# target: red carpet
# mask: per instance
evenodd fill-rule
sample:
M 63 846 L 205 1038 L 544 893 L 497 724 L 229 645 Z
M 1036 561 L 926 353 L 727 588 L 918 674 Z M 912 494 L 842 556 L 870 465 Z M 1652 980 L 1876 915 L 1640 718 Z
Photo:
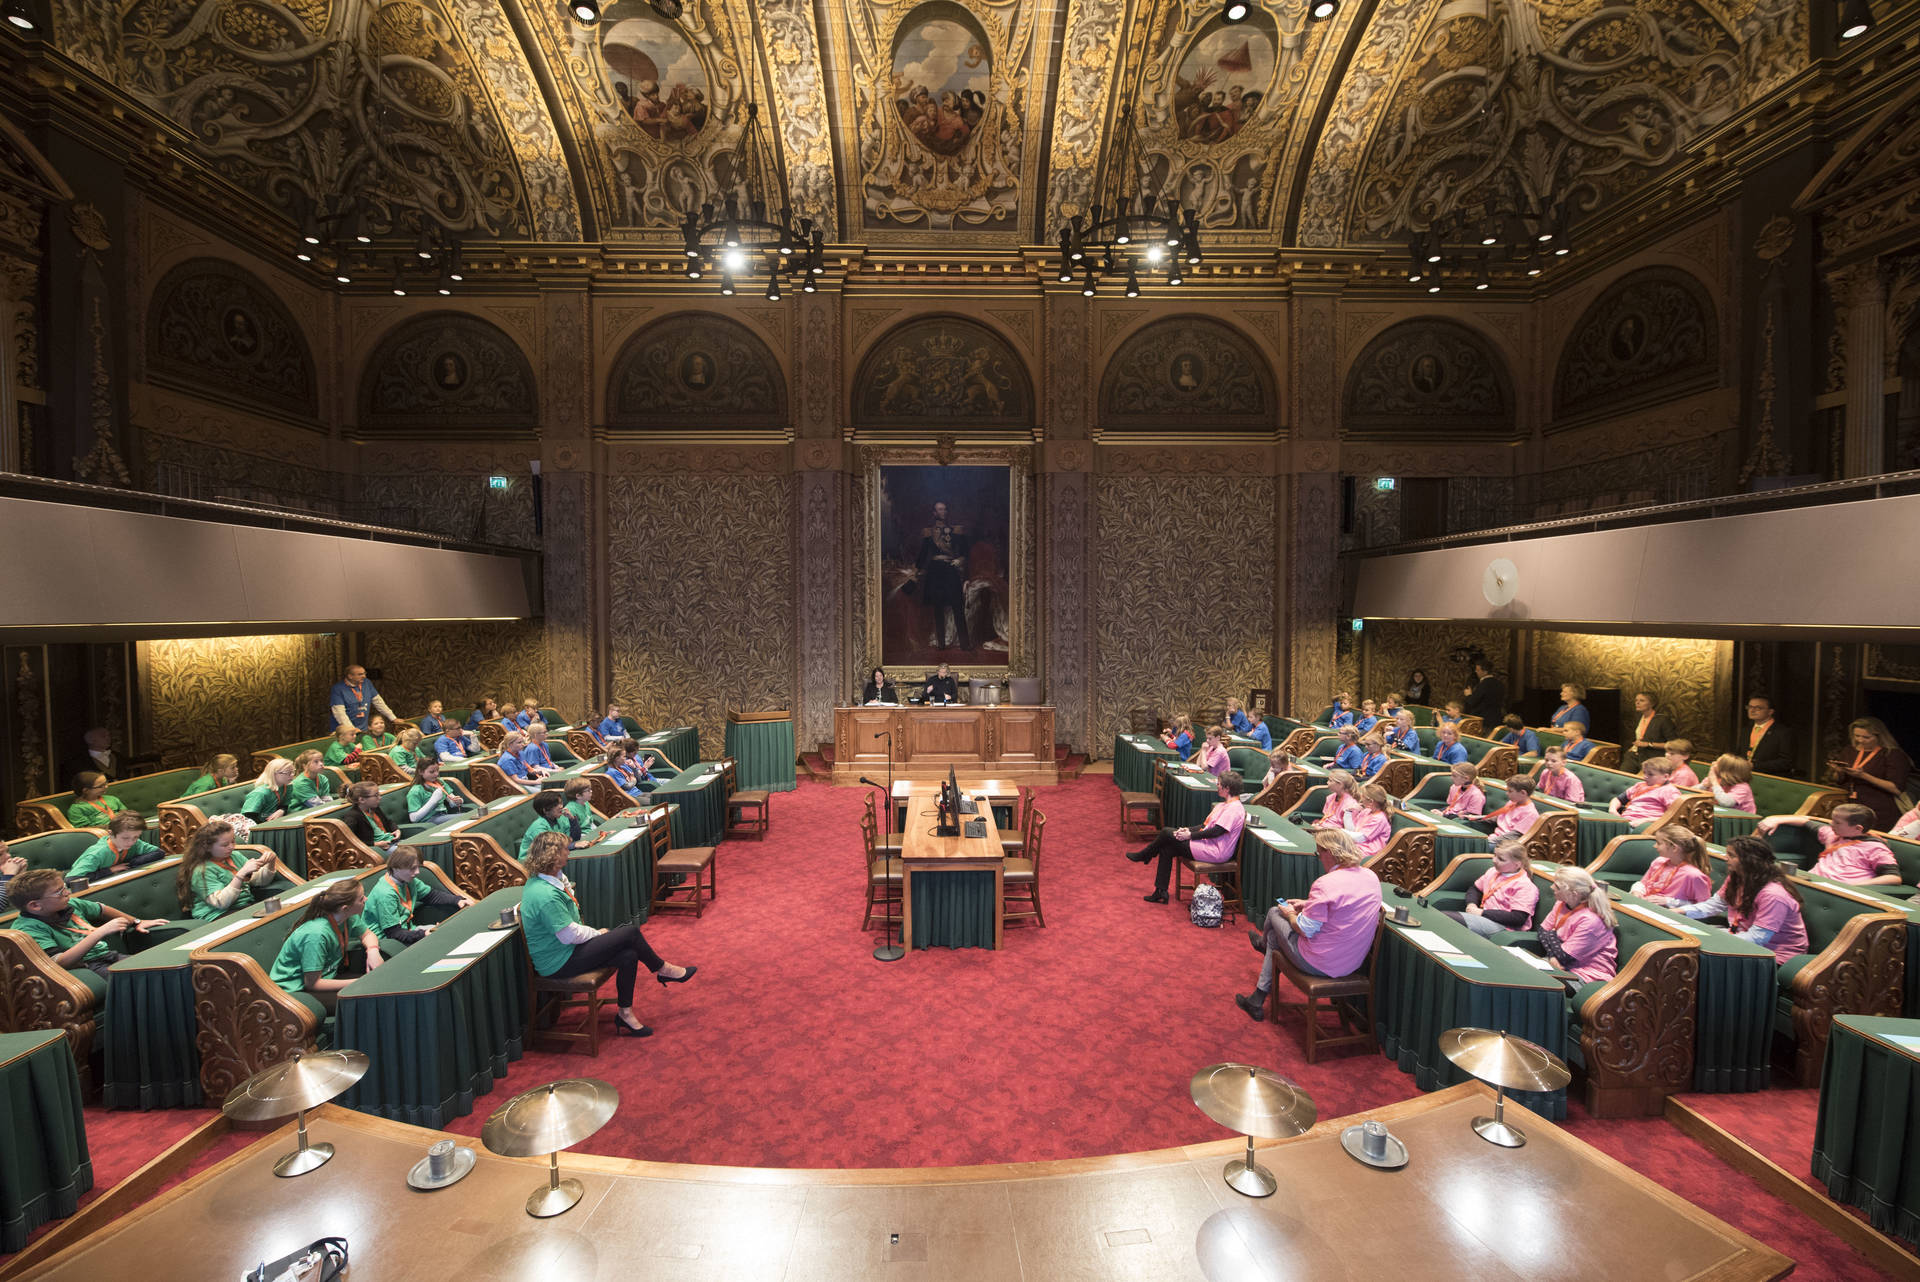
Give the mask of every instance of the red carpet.
M 1786 1074 L 1776 1074 L 1774 1090 L 1739 1094 L 1687 1094 L 1680 1097 L 1682 1103 L 1803 1182 L 1817 1189 L 1824 1188 L 1811 1178 L 1811 1161 L 1820 1095 L 1816 1089 L 1788 1087 Z
M 1234 992 L 1251 990 L 1258 961 L 1237 921 L 1221 932 L 1189 926 L 1184 907 L 1144 905 L 1150 870 L 1124 862 L 1113 779 L 1101 773 L 1038 793 L 1050 825 L 1043 869 L 1048 926 L 1010 926 L 1004 952 L 928 950 L 889 965 L 870 959 L 880 934 L 862 932 L 857 819 L 868 793 L 810 782 L 773 800 L 774 833 L 764 841 L 727 841 L 719 851 L 721 896 L 700 920 L 680 915 L 649 924 L 648 936 L 668 960 L 701 965 L 693 983 L 664 989 L 643 978 L 638 1007 L 657 1035 L 645 1040 L 607 1038 L 599 1056 L 530 1053 L 454 1130 L 476 1135 L 489 1112 L 517 1092 L 560 1076 L 601 1076 L 621 1087 L 621 1112 L 582 1150 L 665 1161 L 784 1167 L 934 1166 L 1027 1161 L 1135 1151 L 1228 1137 L 1190 1104 L 1186 1084 L 1196 1067 L 1227 1059 L 1266 1064 L 1306 1086 L 1325 1118 L 1358 1112 L 1414 1094 L 1411 1080 L 1376 1052 L 1333 1052 L 1312 1068 L 1303 1062 L 1297 1009 L 1278 1027 L 1250 1022 L 1231 1004 Z M 1876 1276 L 1849 1248 L 1659 1119 L 1594 1122 L 1576 1104 L 1566 1125 L 1574 1134 L 1800 1262 L 1794 1277 L 1823 1281 Z M 103 1189 L 204 1116 L 92 1111 L 87 1117 Z M 1775 1095 L 1720 1098 L 1765 1111 Z

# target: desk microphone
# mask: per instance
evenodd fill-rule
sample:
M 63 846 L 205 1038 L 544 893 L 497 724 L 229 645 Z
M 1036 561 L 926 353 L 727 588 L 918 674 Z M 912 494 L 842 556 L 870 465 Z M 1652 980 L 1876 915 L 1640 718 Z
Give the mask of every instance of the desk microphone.
M 861 775 L 858 780 L 859 783 L 878 788 L 882 788 L 882 785 Z

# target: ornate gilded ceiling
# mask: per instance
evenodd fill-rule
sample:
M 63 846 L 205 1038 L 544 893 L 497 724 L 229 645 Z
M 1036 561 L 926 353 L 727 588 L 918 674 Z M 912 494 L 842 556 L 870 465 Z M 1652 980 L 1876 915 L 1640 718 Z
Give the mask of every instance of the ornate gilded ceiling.
M 1015 246 L 1049 242 L 1061 219 L 1124 191 L 1193 207 L 1216 245 L 1394 246 L 1410 231 L 1480 218 L 1484 210 L 1565 208 L 1584 218 L 1658 178 L 1703 137 L 1808 66 L 1805 0 L 1349 0 L 1329 22 L 1307 22 L 1299 0 L 1256 6 L 1248 22 L 1225 26 L 1211 0 L 690 0 L 678 22 L 663 20 L 642 0 L 613 0 L 597 27 L 575 23 L 560 0 L 53 0 L 57 49 L 174 124 L 198 163 L 294 220 L 332 193 L 362 194 L 384 230 L 436 225 L 466 239 L 662 244 L 689 210 L 739 191 L 748 103 L 769 122 L 800 216 L 814 218 L 836 243 Z M 1110 144 L 1128 110 L 1140 142 L 1122 172 Z

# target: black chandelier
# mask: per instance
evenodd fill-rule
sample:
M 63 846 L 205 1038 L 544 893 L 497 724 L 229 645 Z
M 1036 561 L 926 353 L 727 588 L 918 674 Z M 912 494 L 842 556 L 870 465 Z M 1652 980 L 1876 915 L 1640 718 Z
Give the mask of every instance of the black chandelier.
M 332 195 L 314 202 L 303 219 L 295 244 L 295 259 L 326 274 L 336 285 L 378 283 L 402 298 L 410 293 L 450 296 L 465 279 L 463 251 L 460 240 L 447 238 L 441 228 L 416 211 L 405 211 L 389 225 L 380 225 L 378 213 L 356 199 Z
M 1124 276 L 1126 297 L 1139 297 L 1142 274 L 1165 270 L 1164 283 L 1176 287 L 1184 282 L 1184 268 L 1204 261 L 1196 212 L 1168 201 L 1162 205 L 1151 193 L 1131 194 L 1126 189 L 1130 177 L 1136 179 L 1143 173 L 1136 98 L 1130 95 L 1122 104 L 1116 123 L 1116 144 L 1107 173 L 1122 190 L 1111 211 L 1101 203 L 1092 203 L 1089 216 L 1075 214 L 1058 230 L 1059 260 L 1056 278 L 1065 285 L 1079 279 L 1083 296 L 1094 297 L 1099 280 Z
M 816 292 L 816 278 L 825 273 L 823 231 L 809 218 L 794 219 L 784 172 L 778 167 L 755 103 L 748 102 L 746 125 L 742 133 L 738 187 L 717 207 L 709 200 L 696 215 L 690 211 L 682 227 L 688 279 L 697 280 L 717 272 L 722 296 L 734 296 L 741 282 L 766 274 L 765 298 L 777 302 L 783 295 L 781 279 L 787 277 L 804 293 Z M 769 217 L 777 198 L 777 217 Z
M 1564 204 L 1544 211 L 1528 213 L 1501 212 L 1485 205 L 1470 215 L 1432 222 L 1426 230 L 1409 234 L 1406 279 L 1431 294 L 1439 294 L 1451 279 L 1456 286 L 1483 293 L 1491 288 L 1494 268 L 1515 269 L 1529 279 L 1538 277 L 1557 260 L 1570 256 L 1574 248 L 1570 219 Z

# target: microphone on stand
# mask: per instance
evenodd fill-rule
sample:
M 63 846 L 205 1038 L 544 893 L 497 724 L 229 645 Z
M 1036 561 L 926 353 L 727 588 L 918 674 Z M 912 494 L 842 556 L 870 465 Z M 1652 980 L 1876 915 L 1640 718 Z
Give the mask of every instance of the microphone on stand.
M 904 879 L 901 899 L 894 903 L 895 913 L 886 916 L 886 930 L 883 945 L 874 949 L 873 956 L 877 961 L 888 962 L 900 960 L 905 954 L 904 948 L 893 942 L 893 925 L 896 915 L 904 906 Z M 885 790 L 884 804 L 887 829 L 884 835 L 890 839 L 892 833 L 893 809 L 893 771 L 892 736 L 889 730 L 873 731 L 874 739 L 886 739 L 888 755 L 888 783 Z M 890 881 L 893 844 L 888 840 L 883 847 L 886 851 L 887 871 Z M 869 786 L 880 787 L 878 783 L 861 776 L 860 782 Z

